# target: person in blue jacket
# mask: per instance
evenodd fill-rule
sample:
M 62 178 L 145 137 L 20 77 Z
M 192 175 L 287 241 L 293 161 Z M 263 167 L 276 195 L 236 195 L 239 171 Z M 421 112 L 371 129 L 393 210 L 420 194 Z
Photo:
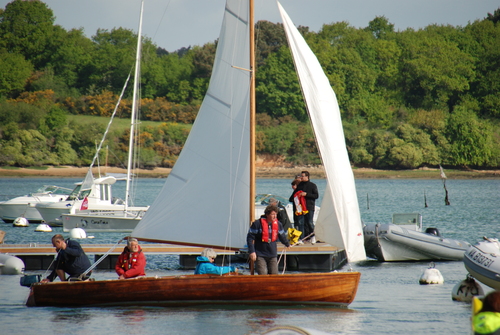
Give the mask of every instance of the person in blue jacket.
M 90 276 L 91 272 L 88 273 L 87 276 L 83 277 L 83 273 L 91 266 L 90 261 L 79 243 L 75 241 L 68 239 L 65 240 L 61 234 L 57 234 L 52 237 L 52 243 L 58 253 L 55 261 L 55 265 L 52 272 L 47 278 L 42 280 L 42 282 L 52 282 L 57 277 L 59 277 L 61 281 L 72 280 L 85 280 Z M 66 279 L 66 272 L 70 276 Z
M 238 272 L 238 269 L 233 266 L 219 266 L 214 263 L 217 254 L 212 248 L 207 248 L 202 251 L 201 256 L 197 256 L 197 265 L 195 269 L 195 274 L 215 274 L 220 275 L 225 274 L 231 272 Z

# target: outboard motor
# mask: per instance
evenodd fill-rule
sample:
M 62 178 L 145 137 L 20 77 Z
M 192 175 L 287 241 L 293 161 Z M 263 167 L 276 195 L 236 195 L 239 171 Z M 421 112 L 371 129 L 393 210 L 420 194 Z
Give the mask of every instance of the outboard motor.
M 432 235 L 438 236 L 440 237 L 442 236 L 437 228 L 428 227 L 430 228 L 426 228 L 425 233 Z

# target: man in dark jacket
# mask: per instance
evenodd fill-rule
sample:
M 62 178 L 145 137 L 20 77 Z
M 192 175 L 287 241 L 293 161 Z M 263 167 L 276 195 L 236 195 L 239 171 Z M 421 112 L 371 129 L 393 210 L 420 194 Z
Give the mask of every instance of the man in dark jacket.
M 61 281 L 66 281 L 66 272 L 70 278 L 87 279 L 85 278 L 80 278 L 83 273 L 91 266 L 89 259 L 78 242 L 69 239 L 65 240 L 63 236 L 59 234 L 57 234 L 52 237 L 52 243 L 58 253 L 55 262 L 54 268 L 51 274 L 41 282 L 52 282 L 57 275 Z M 90 276 L 89 272 L 88 276 Z
M 282 243 L 288 247 L 291 247 L 281 223 L 277 220 L 278 208 L 272 205 L 268 205 L 264 212 L 264 216 L 252 223 L 247 235 L 247 242 L 250 259 L 255 262 L 258 275 L 273 274 L 278 274 L 277 253 L 277 240 L 279 239 Z
M 296 192 L 300 190 L 302 191 L 301 196 L 305 198 L 306 200 L 307 213 L 301 217 L 304 221 L 304 233 L 303 237 L 306 237 L 313 233 L 314 233 L 314 221 L 313 223 L 315 208 L 315 202 L 319 195 L 318 189 L 316 184 L 310 181 L 310 175 L 308 171 L 302 171 L 301 174 L 302 178 L 302 182 L 297 186 Z M 317 243 L 314 234 L 310 240 L 312 244 Z

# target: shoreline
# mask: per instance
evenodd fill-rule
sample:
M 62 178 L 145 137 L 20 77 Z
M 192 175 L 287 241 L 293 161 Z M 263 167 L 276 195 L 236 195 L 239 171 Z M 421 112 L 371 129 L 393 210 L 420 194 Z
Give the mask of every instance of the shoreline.
M 88 167 L 63 166 L 59 167 L 49 166 L 38 168 L 0 168 L 0 178 L 11 177 L 32 177 L 75 178 L 84 177 L 88 170 Z M 368 168 L 354 168 L 353 171 L 355 179 L 441 179 L 439 169 L 424 168 L 411 170 L 380 170 Z M 267 179 L 265 178 L 282 179 L 293 179 L 294 176 L 304 170 L 310 171 L 311 179 L 321 179 L 325 178 L 325 172 L 322 166 L 317 167 L 305 166 L 284 167 L 268 166 L 256 166 L 256 178 Z M 447 179 L 495 179 L 500 178 L 500 170 L 445 170 Z M 153 169 L 140 169 L 135 172 L 139 177 L 146 178 L 166 178 L 169 174 L 172 168 L 157 168 Z M 110 167 L 104 167 L 98 168 L 93 168 L 94 175 L 110 173 L 115 173 L 126 174 L 127 170 L 122 168 Z

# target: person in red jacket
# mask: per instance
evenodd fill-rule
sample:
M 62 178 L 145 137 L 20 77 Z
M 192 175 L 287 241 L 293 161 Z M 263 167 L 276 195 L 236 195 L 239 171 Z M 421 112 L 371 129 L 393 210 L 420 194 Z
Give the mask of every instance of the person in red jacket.
M 140 276 L 145 276 L 146 258 L 139 244 L 137 239 L 133 238 L 129 238 L 127 245 L 119 257 L 115 266 L 116 273 L 119 275 L 119 279 L 125 279 L 132 278 Z

